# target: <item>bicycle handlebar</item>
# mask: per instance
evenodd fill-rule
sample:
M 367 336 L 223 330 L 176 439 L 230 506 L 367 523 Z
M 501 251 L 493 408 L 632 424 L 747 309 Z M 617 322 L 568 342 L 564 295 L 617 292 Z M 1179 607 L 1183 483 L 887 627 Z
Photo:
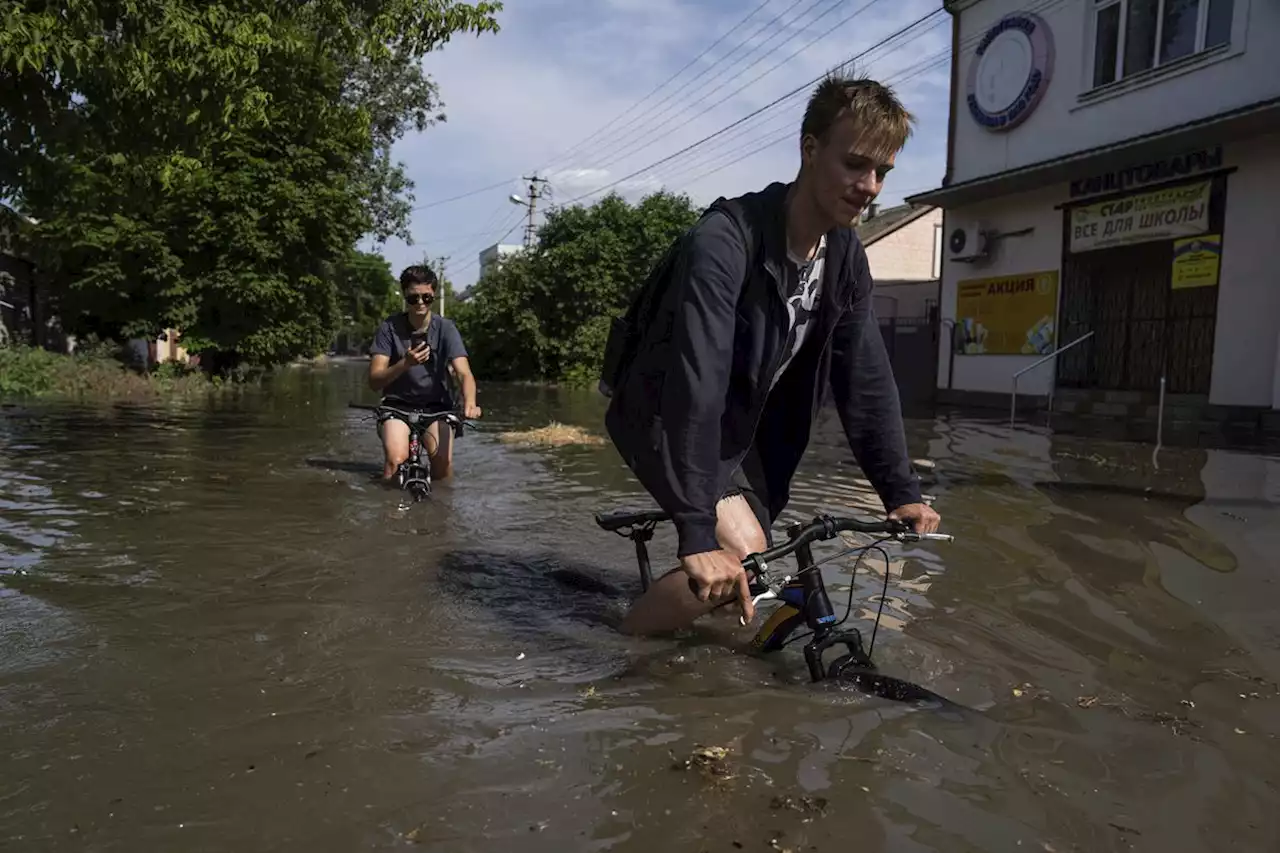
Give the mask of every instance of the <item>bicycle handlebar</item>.
M 430 423 L 434 421 L 445 420 L 460 435 L 464 426 L 474 429 L 480 428 L 474 422 L 463 418 L 455 412 L 451 411 L 429 412 L 417 412 L 395 406 L 379 404 L 376 405 L 349 403 L 348 408 L 378 412 L 388 412 L 401 417 L 410 424 Z
M 852 518 L 819 515 L 794 534 L 787 542 L 761 552 L 751 554 L 741 561 L 744 568 L 753 577 L 764 575 L 767 569 L 767 563 L 788 556 L 801 547 L 815 541 L 834 539 L 839 532 L 856 532 L 870 534 L 886 534 L 891 538 L 901 541 L 954 541 L 953 535 L 933 533 L 925 534 L 914 533 L 908 523 L 896 520 L 860 521 Z M 689 587 L 696 595 L 699 589 L 693 578 L 688 578 Z

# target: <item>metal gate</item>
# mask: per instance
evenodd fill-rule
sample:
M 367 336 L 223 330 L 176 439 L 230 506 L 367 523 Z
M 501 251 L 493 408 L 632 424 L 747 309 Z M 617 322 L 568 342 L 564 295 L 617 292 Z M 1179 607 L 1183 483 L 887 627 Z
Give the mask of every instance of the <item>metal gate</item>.
M 1219 287 L 1215 286 L 1173 290 L 1171 285 L 1172 241 L 1162 240 L 1064 256 L 1059 341 L 1062 346 L 1093 330 L 1094 337 L 1060 355 L 1056 383 L 1062 388 L 1144 391 L 1158 391 L 1161 374 L 1166 375 L 1169 393 L 1207 394 L 1210 386 Z M 1221 177 L 1215 181 L 1210 212 L 1210 231 L 1221 233 L 1224 188 Z
M 881 318 L 879 324 L 890 359 L 902 402 L 918 403 L 932 401 L 936 393 L 938 356 L 938 317 L 936 310 L 928 317 L 901 317 Z

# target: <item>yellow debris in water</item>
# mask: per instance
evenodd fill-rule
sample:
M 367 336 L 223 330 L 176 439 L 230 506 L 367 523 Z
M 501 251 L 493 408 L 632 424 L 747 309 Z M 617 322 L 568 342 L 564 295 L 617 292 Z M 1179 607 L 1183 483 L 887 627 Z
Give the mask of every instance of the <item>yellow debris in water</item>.
M 605 439 L 579 427 L 553 422 L 544 427 L 523 431 L 511 431 L 500 433 L 498 438 L 504 442 L 512 444 L 550 446 L 585 445 L 599 446 L 605 443 Z

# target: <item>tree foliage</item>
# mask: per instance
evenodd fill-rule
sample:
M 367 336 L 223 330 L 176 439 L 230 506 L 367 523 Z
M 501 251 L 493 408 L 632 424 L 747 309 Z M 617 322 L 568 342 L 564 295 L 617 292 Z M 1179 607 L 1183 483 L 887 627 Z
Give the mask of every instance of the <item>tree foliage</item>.
M 695 222 L 698 214 L 689 197 L 659 191 L 633 206 L 614 193 L 589 208 L 577 207 L 552 210 L 540 232 L 535 250 L 506 258 L 475 285 L 469 300 L 455 316 L 477 370 L 488 378 L 518 380 L 538 379 L 585 385 L 597 379 L 611 320 L 622 313 L 670 242 Z
M 342 326 L 355 340 L 367 342 L 371 340 L 379 324 L 388 316 L 403 309 L 401 290 L 388 262 L 380 255 L 353 250 L 345 259 L 334 265 L 330 275 L 337 287 L 338 301 L 343 320 Z
M 402 134 L 443 118 L 435 84 L 421 72 L 420 59 L 458 33 L 496 32 L 499 3 L 443 0 L 212 0 L 0 0 L 0 194 L 38 222 L 29 235 L 31 250 L 54 283 L 64 325 L 76 331 L 149 336 L 166 327 L 181 328 L 189 347 L 233 352 L 238 360 L 267 365 L 324 349 L 347 313 L 331 270 L 349 263 L 351 249 L 362 234 L 406 236 L 409 182 L 389 151 Z

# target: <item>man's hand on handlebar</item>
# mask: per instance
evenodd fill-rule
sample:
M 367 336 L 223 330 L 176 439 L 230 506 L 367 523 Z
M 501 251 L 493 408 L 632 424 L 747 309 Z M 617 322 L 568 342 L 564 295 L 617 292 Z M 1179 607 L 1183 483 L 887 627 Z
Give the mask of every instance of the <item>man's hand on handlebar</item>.
M 742 564 L 726 551 L 721 549 L 687 556 L 680 560 L 680 567 L 691 579 L 691 589 L 696 585 L 696 595 L 700 601 L 717 600 L 731 596 L 736 593 L 743 611 L 744 624 L 753 620 L 755 608 L 751 600 L 748 575 Z
M 473 403 L 464 405 L 464 418 L 471 420 L 479 419 L 482 414 L 481 408 Z
M 931 534 L 936 532 L 940 525 L 940 515 L 925 503 L 914 503 L 899 507 L 888 514 L 888 519 L 907 523 L 912 531 L 918 534 Z

